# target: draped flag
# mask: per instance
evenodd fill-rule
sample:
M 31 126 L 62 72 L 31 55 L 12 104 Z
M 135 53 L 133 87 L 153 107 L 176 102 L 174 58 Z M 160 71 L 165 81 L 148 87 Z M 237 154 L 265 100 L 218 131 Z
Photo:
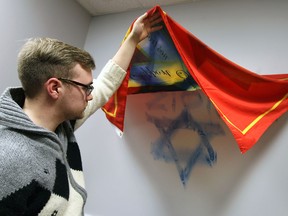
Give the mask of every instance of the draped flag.
M 258 141 L 261 136 L 274 121 L 287 111 L 288 107 L 288 74 L 268 75 L 259 75 L 248 70 L 230 61 L 206 45 L 176 22 L 157 6 L 147 12 L 151 14 L 158 12 L 161 16 L 163 20 L 163 28 L 151 34 L 137 46 L 126 77 L 119 89 L 110 99 L 106 105 L 102 108 L 105 113 L 108 120 L 123 132 L 124 130 L 124 124 L 125 110 L 127 95 L 132 94 L 162 91 L 187 91 L 202 90 L 212 102 L 222 119 L 228 126 L 237 142 L 242 153 L 246 152 Z M 133 22 L 127 33 L 128 34 L 133 26 Z

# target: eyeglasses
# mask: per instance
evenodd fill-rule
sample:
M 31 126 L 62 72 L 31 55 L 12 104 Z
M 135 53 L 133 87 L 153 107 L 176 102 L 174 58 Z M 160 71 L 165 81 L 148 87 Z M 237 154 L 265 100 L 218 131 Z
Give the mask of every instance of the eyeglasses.
M 85 90 L 86 96 L 89 96 L 92 92 L 94 88 L 92 84 L 94 83 L 92 83 L 88 85 L 72 80 L 63 78 L 58 78 L 58 80 L 65 82 L 69 84 L 72 84 L 80 86 L 84 88 Z

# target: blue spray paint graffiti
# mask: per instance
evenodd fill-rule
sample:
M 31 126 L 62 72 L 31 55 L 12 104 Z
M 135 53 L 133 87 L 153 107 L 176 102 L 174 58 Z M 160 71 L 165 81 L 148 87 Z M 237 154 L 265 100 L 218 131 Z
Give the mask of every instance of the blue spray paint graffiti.
M 177 168 L 182 183 L 185 187 L 193 168 L 198 163 L 203 163 L 212 166 L 217 160 L 217 155 L 210 143 L 211 138 L 218 135 L 224 135 L 224 132 L 222 128 L 219 124 L 210 122 L 203 122 L 196 120 L 190 112 L 192 106 L 198 106 L 203 103 L 203 97 L 198 93 L 193 95 L 192 100 L 187 100 L 187 94 L 183 94 L 181 98 L 182 98 L 183 107 L 181 113 L 175 118 L 162 117 L 160 118 L 151 114 L 146 113 L 147 121 L 153 124 L 158 130 L 160 135 L 158 139 L 152 143 L 152 153 L 155 159 L 159 160 L 163 160 L 167 162 L 174 162 Z M 181 131 L 187 133 L 192 133 L 194 137 L 193 137 L 184 141 L 188 144 L 197 141 L 196 146 L 194 143 L 194 148 L 187 151 L 187 148 L 180 150 L 175 142 L 175 138 L 178 132 Z M 164 103 L 159 103 L 161 96 L 150 101 L 147 105 L 148 109 L 159 109 L 163 111 L 168 110 Z M 176 109 L 176 100 L 174 96 L 171 103 L 171 108 L 174 112 Z M 206 109 L 211 111 L 211 106 L 209 102 Z

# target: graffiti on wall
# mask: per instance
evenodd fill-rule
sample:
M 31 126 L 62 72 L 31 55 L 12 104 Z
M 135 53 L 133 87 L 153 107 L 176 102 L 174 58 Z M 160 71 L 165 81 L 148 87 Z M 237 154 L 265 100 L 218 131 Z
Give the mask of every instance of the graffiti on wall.
M 154 125 L 159 134 L 158 138 L 152 142 L 151 151 L 155 160 L 162 160 L 168 163 L 175 163 L 181 181 L 184 187 L 187 183 L 194 167 L 199 163 L 207 165 L 211 167 L 217 162 L 217 154 L 211 143 L 212 138 L 216 136 L 222 136 L 225 134 L 219 122 L 215 121 L 215 116 L 219 121 L 219 118 L 212 106 L 210 101 L 199 91 L 193 91 L 195 92 L 167 93 L 163 93 L 157 94 L 150 100 L 146 104 L 147 111 L 146 116 L 148 122 Z

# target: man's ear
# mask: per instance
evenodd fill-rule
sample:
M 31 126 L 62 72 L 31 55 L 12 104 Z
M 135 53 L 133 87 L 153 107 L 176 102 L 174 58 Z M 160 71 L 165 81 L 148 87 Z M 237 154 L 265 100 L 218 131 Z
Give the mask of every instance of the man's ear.
M 58 99 L 60 91 L 62 90 L 62 85 L 61 81 L 56 78 L 51 78 L 46 81 L 45 85 L 44 85 L 48 95 L 54 99 Z

